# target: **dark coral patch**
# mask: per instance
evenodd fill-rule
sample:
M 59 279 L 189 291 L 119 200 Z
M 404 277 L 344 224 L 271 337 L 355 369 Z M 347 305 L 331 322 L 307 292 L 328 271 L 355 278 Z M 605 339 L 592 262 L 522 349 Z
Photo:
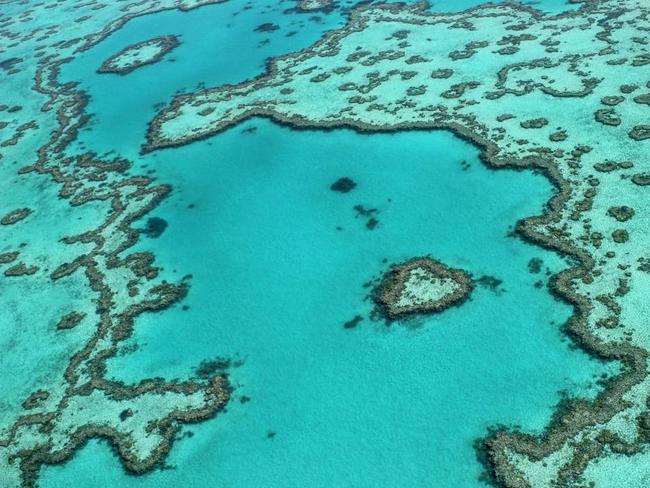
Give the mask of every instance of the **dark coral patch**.
M 634 216 L 635 212 L 633 208 L 626 206 L 622 206 L 618 207 L 613 207 L 609 208 L 607 214 L 615 219 L 620 222 L 624 222 L 628 220 Z
M 259 25 L 255 28 L 256 33 L 257 32 L 271 32 L 279 29 L 279 27 L 277 24 L 269 23 L 264 23 Z
M 3 216 L 0 220 L 0 225 L 12 225 L 24 219 L 32 213 L 32 210 L 28 208 L 20 208 L 10 212 Z
M 345 322 L 344 324 L 344 328 L 347 329 L 351 329 L 356 327 L 363 319 L 360 315 L 356 315 L 355 317 L 350 320 Z
M 340 178 L 329 187 L 333 191 L 343 193 L 347 193 L 355 188 L 358 185 L 353 180 L 347 177 Z
M 79 324 L 87 314 L 83 313 L 75 312 L 70 312 L 62 317 L 59 321 L 56 326 L 57 330 L 65 330 L 73 328 Z
M 152 217 L 147 220 L 146 228 L 142 229 L 142 233 L 151 238 L 156 238 L 160 236 L 166 229 L 168 225 L 167 221 L 161 218 L 157 217 Z

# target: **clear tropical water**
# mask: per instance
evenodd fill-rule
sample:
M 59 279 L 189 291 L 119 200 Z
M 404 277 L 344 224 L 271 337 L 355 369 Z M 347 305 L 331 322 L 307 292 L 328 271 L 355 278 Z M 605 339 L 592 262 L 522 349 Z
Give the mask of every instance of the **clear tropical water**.
M 187 13 L 169 12 L 137 19 L 62 69 L 62 80 L 79 80 L 92 97 L 88 110 L 95 117 L 72 150 L 112 151 L 137 160 L 133 173 L 149 172 L 175 191 L 153 214 L 170 224 L 158 239 L 143 239 L 136 247 L 154 252 L 170 279 L 192 273 L 192 289 L 182 306 L 140 319 L 130 342 L 140 347 L 110 361 L 108 375 L 129 382 L 146 377 L 185 378 L 202 361 L 226 356 L 242 362 L 229 371 L 237 390 L 227 412 L 210 421 L 184 428 L 167 461 L 169 468 L 140 477 L 126 476 L 107 444 L 93 440 L 69 463 L 43 469 L 42 487 L 85 485 L 112 486 L 393 486 L 482 487 L 473 442 L 496 424 L 521 425 L 526 431 L 539 431 L 546 425 L 562 391 L 593 396 L 595 378 L 609 369 L 568 346 L 559 328 L 572 311 L 534 283 L 547 276 L 528 273 L 530 259 L 542 258 L 545 270 L 556 272 L 567 265 L 559 257 L 508 235 L 517 220 L 540 212 L 553 191 L 547 180 L 530 172 L 492 171 L 479 163 L 478 150 L 445 131 L 362 135 L 344 129 L 331 132 L 294 131 L 257 118 L 218 136 L 180 148 L 138 157 L 147 122 L 155 112 L 154 105 L 202 82 L 209 86 L 238 82 L 261 72 L 265 58 L 304 48 L 344 21 L 340 12 L 310 20 L 311 15 L 282 13 L 288 2 L 241 11 L 245 2 L 233 1 Z M 364 285 L 392 263 L 425 253 L 477 276 L 494 276 L 503 282 L 496 290 L 479 286 L 468 303 L 438 315 L 390 326 L 367 319 L 371 308 Z M 101 61 L 126 45 L 158 34 L 180 34 L 183 44 L 164 61 L 123 77 L 94 74 Z M 378 208 L 379 226 L 370 231 L 352 207 Z M 346 175 L 359 185 L 345 195 L 328 190 L 331 183 Z M 479 2 L 434 3 L 435 10 L 465 9 Z M 270 35 L 252 32 L 262 22 L 276 22 L 281 28 Z M 366 317 L 354 330 L 342 326 L 357 314 Z M 538 6 L 556 11 L 567 6 L 551 1 Z

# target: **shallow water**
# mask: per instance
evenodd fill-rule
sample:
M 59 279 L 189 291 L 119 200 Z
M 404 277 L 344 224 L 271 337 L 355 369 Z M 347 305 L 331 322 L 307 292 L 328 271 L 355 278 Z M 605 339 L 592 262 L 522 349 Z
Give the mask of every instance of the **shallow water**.
M 539 431 L 546 425 L 562 391 L 591 397 L 597 390 L 593 382 L 607 367 L 570 348 L 559 329 L 572 311 L 534 283 L 567 266 L 561 258 L 509 235 L 517 219 L 540 213 L 553 191 L 547 179 L 533 173 L 488 169 L 479 162 L 477 149 L 444 131 L 362 135 L 344 129 L 330 132 L 294 131 L 257 118 L 215 137 L 183 147 L 138 157 L 147 123 L 155 112 L 154 105 L 204 82 L 208 86 L 238 82 L 261 73 L 265 58 L 302 49 L 345 20 L 336 12 L 313 21 L 308 14 L 282 13 L 289 3 L 241 11 L 245 2 L 234 1 L 185 13 L 173 11 L 137 19 L 62 69 L 62 81 L 78 80 L 91 96 L 92 123 L 71 150 L 113 151 L 136 160 L 132 173 L 148 172 L 174 188 L 172 195 L 150 215 L 165 219 L 170 225 L 158 239 L 142 239 L 136 249 L 153 251 L 169 279 L 192 274 L 190 294 L 180 307 L 141 318 L 123 354 L 108 362 L 108 375 L 132 383 L 145 377 L 186 378 L 203 361 L 225 356 L 243 363 L 229 371 L 237 390 L 227 412 L 208 422 L 185 428 L 166 462 L 173 468 L 138 477 L 125 475 L 106 443 L 93 441 L 68 464 L 43 468 L 41 487 L 96 483 L 102 486 L 480 486 L 481 467 L 472 444 L 496 424 L 519 425 L 526 431 Z M 369 319 L 368 283 L 394 262 L 426 254 L 472 273 L 474 277 L 493 276 L 504 282 L 495 290 L 479 286 L 464 306 L 389 327 Z M 159 34 L 181 34 L 182 45 L 161 62 L 121 77 L 94 74 L 103 59 L 127 45 Z M 347 195 L 329 191 L 331 183 L 346 175 L 359 185 Z M 372 231 L 352 207 L 376 208 L 379 225 Z M 433 3 L 434 10 L 461 10 L 477 2 Z M 270 35 L 252 32 L 262 22 L 276 22 L 281 28 Z M 526 266 L 533 257 L 544 260 L 543 274 L 530 274 Z M 344 329 L 343 324 L 358 314 L 365 318 L 354 330 Z M 567 5 L 550 1 L 536 7 L 559 12 Z
M 405 481 L 414 486 L 476 486 L 480 471 L 471 443 L 495 423 L 520 424 L 528 430 L 543 428 L 562 389 L 587 394 L 601 366 L 562 342 L 559 326 L 571 312 L 533 284 L 541 277 L 527 271 L 528 260 L 539 256 L 554 273 L 563 266 L 558 258 L 506 235 L 512 222 L 538 211 L 551 192 L 547 180 L 533 174 L 488 170 L 477 161 L 477 150 L 444 132 L 362 136 L 349 131 L 296 133 L 257 119 L 246 125 L 258 127 L 255 134 L 242 136 L 240 127 L 216 138 L 156 156 L 159 178 L 174 182 L 175 193 L 155 214 L 171 223 L 161 238 L 141 242 L 140 248 L 154 251 L 171 276 L 188 273 L 194 275 L 186 311 L 179 308 L 141 320 L 132 339 L 141 349 L 109 362 L 109 375 L 131 382 L 144 376 L 184 377 L 202 360 L 224 356 L 244 359 L 244 364 L 231 372 L 238 394 L 252 398 L 248 404 L 235 400 L 221 418 L 192 429 L 194 438 L 179 443 L 168 461 L 178 469 L 146 476 L 153 486 L 192 477 L 229 486 L 298 486 L 308 483 L 318 486 L 399 486 Z M 390 327 L 365 319 L 355 330 L 344 330 L 343 322 L 370 310 L 363 284 L 375 277 L 391 262 L 427 253 L 479 276 L 492 275 L 504 281 L 500 291 L 478 288 L 469 303 L 436 316 Z M 82 457 L 65 467 L 47 468 L 43 486 L 86 476 Z M 379 226 L 371 232 L 351 208 L 358 203 L 379 209 Z M 346 196 L 329 191 L 328 185 L 344 174 L 358 182 L 358 187 Z M 183 459 L 202 457 L 201 468 Z M 468 161 L 472 168 L 463 172 L 460 160 Z

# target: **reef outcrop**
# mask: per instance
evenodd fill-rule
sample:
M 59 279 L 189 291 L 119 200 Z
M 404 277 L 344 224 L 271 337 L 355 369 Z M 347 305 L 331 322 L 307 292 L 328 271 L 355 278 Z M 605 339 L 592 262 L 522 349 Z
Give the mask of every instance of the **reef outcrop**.
M 167 35 L 152 38 L 135 44 L 129 45 L 107 59 L 102 64 L 98 69 L 98 73 L 110 73 L 122 75 L 126 75 L 139 68 L 146 65 L 155 63 L 159 61 L 168 53 L 175 49 L 180 43 L 177 37 L 173 35 Z
M 393 265 L 385 274 L 373 293 L 373 298 L 383 316 L 390 320 L 396 320 L 410 315 L 439 313 L 453 305 L 458 305 L 468 298 L 474 286 L 468 273 L 460 269 L 451 268 L 436 260 L 426 257 L 417 257 L 402 263 Z

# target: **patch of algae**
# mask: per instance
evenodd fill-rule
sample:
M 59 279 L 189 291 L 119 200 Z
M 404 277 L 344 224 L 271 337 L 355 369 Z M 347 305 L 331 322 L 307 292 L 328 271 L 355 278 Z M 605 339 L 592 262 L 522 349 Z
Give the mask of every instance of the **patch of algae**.
M 650 315 L 650 281 L 648 253 L 650 208 L 647 203 L 650 180 L 650 136 L 648 103 L 650 88 L 650 8 L 646 0 L 590 0 L 575 12 L 550 17 L 516 4 L 486 5 L 458 14 L 430 14 L 423 5 L 364 5 L 352 11 L 347 26 L 329 33 L 309 49 L 269 61 L 266 73 L 246 82 L 179 96 L 151 122 L 144 152 L 182 144 L 213 135 L 254 116 L 264 116 L 296 128 L 349 127 L 368 132 L 431 128 L 450 130 L 482 147 L 482 159 L 492 167 L 532 168 L 545 173 L 557 186 L 557 193 L 548 204 L 545 214 L 520 221 L 516 227 L 520 236 L 564 254 L 574 265 L 552 278 L 552 292 L 574 306 L 574 314 L 564 328 L 573 341 L 597 357 L 620 362 L 622 371 L 594 401 L 572 400 L 559 404 L 556 416 L 542 435 L 535 436 L 500 428 L 489 433 L 479 446 L 491 481 L 505 487 L 590 486 L 584 470 L 599 458 L 639 452 L 650 437 L 650 378 L 646 370 L 650 341 L 643 319 Z M 621 207 L 628 209 L 625 219 L 617 218 Z
M 114 2 L 60 0 L 56 2 L 0 2 L 0 64 L 4 84 L 0 99 L 0 182 L 7 187 L 0 210 L 4 225 L 0 226 L 0 265 L 3 269 L 3 302 L 15 303 L 20 312 L 6 311 L 2 338 L 14 328 L 21 331 L 16 338 L 33 337 L 32 349 L 37 349 L 41 339 L 63 343 L 63 348 L 45 342 L 49 351 L 64 355 L 47 359 L 47 366 L 38 361 L 40 351 L 32 351 L 22 342 L 11 350 L 3 350 L 2 365 L 16 369 L 3 374 L 25 376 L 35 386 L 30 394 L 15 402 L 11 390 L 3 394 L 3 409 L 0 424 L 0 486 L 35 486 L 41 464 L 64 462 L 91 437 L 107 438 L 129 472 L 141 473 L 161 463 L 170 448 L 180 424 L 211 418 L 226 405 L 231 391 L 225 375 L 169 382 L 156 378 L 129 385 L 105 378 L 105 361 L 116 354 L 120 343 L 129 337 L 139 314 L 160 311 L 182 300 L 189 286 L 189 276 L 173 284 L 159 279 L 152 253 L 127 253 L 139 237 L 131 225 L 158 204 L 169 191 L 169 187 L 156 184 L 149 178 L 130 173 L 131 161 L 119 158 L 108 159 L 91 152 L 72 154 L 66 151 L 90 118 L 84 111 L 88 98 L 71 83 L 61 84 L 56 80 L 61 65 L 124 25 L 131 18 L 173 8 L 184 10 L 224 0 L 146 0 Z M 46 303 L 48 297 L 71 297 L 70 301 Z M 49 314 L 61 314 L 50 318 L 44 326 L 40 318 Z M 27 309 L 30 323 L 18 317 Z

